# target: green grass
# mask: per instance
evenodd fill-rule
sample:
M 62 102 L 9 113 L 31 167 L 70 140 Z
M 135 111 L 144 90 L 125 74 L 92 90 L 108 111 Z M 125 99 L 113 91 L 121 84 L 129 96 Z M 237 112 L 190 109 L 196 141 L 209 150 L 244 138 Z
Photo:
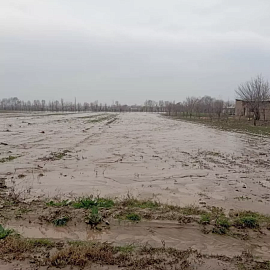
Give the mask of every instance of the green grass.
M 76 200 L 76 201 L 72 203 L 72 206 L 75 208 L 80 208 L 89 209 L 94 207 L 105 208 L 110 208 L 114 206 L 115 204 L 113 200 L 105 198 L 95 198 L 92 196 L 88 196 L 90 197 L 81 197 L 77 199 Z
M 28 242 L 32 245 L 36 247 L 46 247 L 51 248 L 55 246 L 55 243 L 54 242 L 47 239 L 27 239 Z
M 98 208 L 97 206 L 94 206 L 91 211 L 91 212 L 85 220 L 85 222 L 93 227 L 95 227 L 102 222 L 102 217 L 99 213 Z
M 216 224 L 216 225 L 227 229 L 231 226 L 231 222 L 230 222 L 229 218 L 225 217 L 226 216 L 222 216 L 218 218 L 217 217 Z
M 63 200 L 58 202 L 52 201 L 51 201 L 45 204 L 48 206 L 59 207 L 67 206 L 71 204 L 72 203 L 68 200 Z
M 110 114 L 108 115 L 104 114 L 106 115 L 98 118 L 89 120 L 88 123 L 98 123 L 103 121 L 110 120 L 116 116 L 115 114 Z
M 2 158 L 0 159 L 0 163 L 3 163 L 11 161 L 19 157 L 14 156 L 10 156 L 8 157 Z
M 257 228 L 261 225 L 265 223 L 269 223 L 270 221 L 270 216 L 261 214 L 256 212 L 248 211 L 240 211 L 235 213 L 232 215 L 231 213 L 230 215 L 234 220 L 233 224 L 235 227 L 246 228 Z
M 197 206 L 193 205 L 189 205 L 187 206 L 186 206 L 182 208 L 181 209 L 182 213 L 186 215 L 206 215 L 207 213 L 206 211 Z
M 270 134 L 270 125 L 264 125 L 263 121 L 258 121 L 256 126 L 253 125 L 253 121 L 249 121 L 246 119 L 239 119 L 231 117 L 228 120 L 223 118 L 224 119 L 217 120 L 219 119 L 212 119 L 212 120 L 208 117 L 203 117 L 201 118 L 193 116 L 191 118 L 189 117 L 184 117 L 179 115 L 177 116 L 170 116 L 170 118 L 186 121 L 196 123 L 203 124 L 216 128 L 223 130 L 229 131 L 233 131 L 243 133 L 249 133 L 257 135 L 265 135 L 269 136 Z
M 132 221 L 136 222 L 134 221 L 140 221 L 141 220 L 141 216 L 138 214 L 134 213 L 130 213 L 126 215 L 126 219 Z
M 5 229 L 0 223 L 0 239 L 3 239 L 12 234 L 14 231 L 10 229 Z
M 68 152 L 69 153 L 71 152 L 68 150 L 64 150 L 64 151 L 56 153 L 52 153 L 51 155 L 52 155 L 54 159 L 59 160 L 66 156 Z
M 59 218 L 58 218 L 52 221 L 52 223 L 56 226 L 65 226 L 70 219 L 68 216 L 63 217 Z
M 211 217 L 210 213 L 205 214 L 201 215 L 200 222 L 201 224 L 205 225 L 206 224 L 210 224 L 211 218 Z
M 239 218 L 234 221 L 234 225 L 235 227 L 246 228 L 250 228 L 252 229 L 257 228 L 261 225 L 259 225 L 259 221 L 258 218 L 251 216 L 247 216 Z
M 212 229 L 212 233 L 216 234 L 223 235 L 227 233 L 227 229 L 223 227 L 215 227 Z

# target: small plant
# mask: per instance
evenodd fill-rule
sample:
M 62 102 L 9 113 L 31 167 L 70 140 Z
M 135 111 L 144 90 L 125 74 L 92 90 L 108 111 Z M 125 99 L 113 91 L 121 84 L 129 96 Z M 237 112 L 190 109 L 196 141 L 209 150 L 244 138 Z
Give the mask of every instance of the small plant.
M 212 233 L 217 234 L 223 235 L 227 233 L 227 229 L 223 227 L 215 227 L 212 229 Z
M 204 225 L 209 224 L 210 224 L 210 221 L 211 215 L 209 213 L 201 215 L 200 223 Z
M 193 205 L 189 205 L 182 208 L 182 210 L 183 214 L 188 215 L 203 215 L 208 213 L 206 211 L 201 209 L 200 207 Z
M 241 217 L 235 220 L 234 225 L 234 226 L 242 228 L 249 228 L 253 229 L 254 228 L 258 228 L 259 226 L 258 218 L 253 216 L 243 216 L 245 217 Z
M 0 239 L 4 239 L 5 238 L 13 233 L 13 230 L 9 229 L 5 229 L 0 223 Z
M 230 222 L 228 218 L 224 216 L 219 217 L 216 221 L 216 225 L 220 227 L 226 228 L 227 229 L 231 226 Z
M 65 226 L 70 219 L 70 218 L 66 216 L 64 217 L 58 218 L 54 220 L 53 219 L 53 224 L 56 226 Z
M 115 251 L 117 252 L 124 253 L 130 253 L 134 251 L 135 247 L 133 244 L 130 244 L 128 245 L 115 247 Z
M 89 196 L 91 197 L 82 197 L 78 199 L 72 204 L 74 208 L 82 208 L 89 209 L 94 207 L 109 208 L 113 207 L 114 205 L 114 201 L 110 199 L 102 198 L 93 198 L 93 196 Z
M 0 163 L 4 163 L 10 161 L 11 161 L 17 158 L 16 156 L 10 156 L 8 157 L 2 158 L 0 159 Z
M 133 221 L 140 221 L 141 220 L 141 216 L 138 214 L 134 213 L 130 213 L 126 215 L 126 219 Z
M 36 247 L 46 247 L 51 248 L 55 246 L 55 243 L 47 239 L 28 239 L 27 242 Z
M 92 226 L 90 227 L 95 227 L 102 222 L 102 216 L 99 214 L 98 207 L 94 206 L 96 207 L 93 207 L 91 212 L 85 220 L 86 223 L 90 225 Z

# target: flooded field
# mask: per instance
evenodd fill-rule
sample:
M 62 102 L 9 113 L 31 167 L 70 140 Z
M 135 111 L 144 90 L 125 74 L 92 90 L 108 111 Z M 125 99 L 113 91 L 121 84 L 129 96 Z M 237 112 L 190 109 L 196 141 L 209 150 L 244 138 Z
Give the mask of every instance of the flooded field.
M 217 256 L 221 255 L 227 257 L 205 257 L 202 263 L 193 258 L 189 264 L 194 268 L 175 268 L 179 269 L 269 269 L 267 268 L 253 268 L 253 261 L 248 264 L 247 268 L 238 268 L 235 257 L 250 253 L 261 260 L 269 260 L 270 218 L 257 215 L 258 219 L 263 225 L 256 224 L 252 212 L 247 212 L 252 224 L 237 225 L 236 218 L 241 217 L 236 211 L 232 216 L 231 211 L 251 210 L 268 216 L 270 203 L 270 139 L 263 137 L 222 131 L 195 124 L 168 119 L 161 115 L 148 113 L 89 113 L 55 114 L 38 113 L 34 114 L 0 114 L 0 176 L 2 183 L 17 201 L 0 201 L 0 223 L 26 237 L 37 239 L 108 242 L 121 246 L 129 244 L 150 245 L 155 248 L 167 247 L 182 250 L 192 249 L 203 254 Z M 119 202 L 111 208 L 100 210 L 106 224 L 97 230 L 83 220 L 89 216 L 89 206 L 86 210 L 71 208 L 73 198 L 90 195 L 121 200 L 128 198 L 156 201 L 159 205 L 142 202 L 143 206 L 136 202 L 131 205 L 141 217 L 128 222 L 125 218 L 130 212 L 130 207 Z M 222 227 L 218 220 L 228 215 L 232 224 Z M 56 226 L 51 222 L 68 217 L 67 226 Z M 0 256 L 0 267 L 4 269 L 14 269 L 14 265 L 2 264 Z M 104 267 L 92 269 L 117 269 L 112 266 Z M 17 269 L 30 269 L 27 263 Z M 62 203 L 62 199 L 70 199 L 69 203 Z M 235 226 L 228 234 L 229 226 Z M 168 269 L 152 267 L 148 269 Z M 214 231 L 221 228 L 225 230 Z
M 131 113 L 114 115 L 97 114 L 97 118 L 92 114 L 43 115 L 3 114 L 0 119 L 0 142 L 9 144 L 0 146 L 0 160 L 11 156 L 17 159 L 0 163 L 0 177 L 6 178 L 8 186 L 15 185 L 17 189 L 28 191 L 33 196 L 43 196 L 50 197 L 58 195 L 80 194 L 99 194 L 103 196 L 122 196 L 128 193 L 144 198 L 154 197 L 158 201 L 180 205 L 204 203 L 227 208 L 247 209 L 268 213 L 270 202 L 270 161 L 269 152 L 270 148 L 269 139 L 221 131 L 194 124 L 166 119 L 157 114 Z

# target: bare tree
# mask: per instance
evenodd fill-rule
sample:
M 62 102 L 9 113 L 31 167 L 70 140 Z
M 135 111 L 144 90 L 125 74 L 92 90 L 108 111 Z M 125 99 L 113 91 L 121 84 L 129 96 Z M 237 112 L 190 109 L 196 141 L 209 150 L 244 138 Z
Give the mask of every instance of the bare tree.
M 237 90 L 235 91 L 237 95 L 241 100 L 245 101 L 250 111 L 254 113 L 254 125 L 256 125 L 256 120 L 260 120 L 260 116 L 261 110 L 262 108 L 264 115 L 264 120 L 265 118 L 265 106 L 264 108 L 265 101 L 269 100 L 270 95 L 270 91 L 269 82 L 265 80 L 262 76 L 263 75 L 259 75 L 255 78 L 251 78 L 251 80 L 239 85 Z

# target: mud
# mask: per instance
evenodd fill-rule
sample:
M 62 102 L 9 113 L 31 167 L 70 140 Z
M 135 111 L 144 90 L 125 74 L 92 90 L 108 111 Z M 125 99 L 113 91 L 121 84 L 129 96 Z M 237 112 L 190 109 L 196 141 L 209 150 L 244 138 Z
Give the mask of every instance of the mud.
M 132 244 L 138 246 L 148 244 L 154 247 L 162 247 L 165 242 L 165 247 L 174 248 L 180 250 L 193 249 L 208 255 L 224 255 L 231 258 L 235 256 L 239 256 L 244 252 L 249 252 L 263 260 L 270 260 L 270 234 L 257 234 L 252 238 L 248 240 L 243 240 L 227 236 L 214 234 L 203 234 L 201 225 L 195 224 L 180 224 L 176 222 L 166 221 L 144 221 L 139 223 L 111 220 L 110 221 L 111 224 L 109 228 L 105 228 L 101 231 L 94 230 L 81 224 L 77 226 L 56 227 L 52 225 L 46 224 L 39 226 L 36 224 L 24 224 L 18 225 L 18 222 L 14 223 L 9 223 L 8 227 L 14 229 L 25 237 L 39 239 L 43 238 L 48 239 L 62 240 L 106 242 L 122 246 Z
M 113 214 L 109 218 L 109 226 L 102 225 L 101 231 L 95 230 L 84 222 L 86 210 L 64 207 L 59 209 L 59 215 L 69 214 L 71 219 L 67 226 L 55 227 L 51 222 L 57 210 L 47 207 L 43 199 L 50 198 L 73 198 L 78 196 L 91 194 L 115 198 L 121 198 L 131 194 L 136 198 L 147 199 L 151 198 L 162 203 L 181 206 L 193 204 L 198 205 L 203 209 L 207 206 L 224 207 L 226 214 L 232 209 L 256 211 L 265 214 L 269 214 L 270 190 L 270 138 L 216 130 L 205 126 L 167 119 L 157 114 L 134 113 L 112 114 L 97 113 L 51 114 L 10 114 L 0 115 L 0 193 L 8 192 L 15 200 L 36 201 L 29 204 L 8 205 L 4 196 L 0 203 L 0 223 L 19 232 L 23 237 L 52 239 L 56 241 L 73 240 L 107 242 L 117 245 L 134 244 L 138 246 L 148 244 L 154 247 L 164 246 L 184 250 L 191 248 L 207 256 L 216 255 L 226 256 L 226 260 L 209 257 L 200 262 L 196 261 L 192 269 L 239 269 L 232 259 L 244 253 L 251 254 L 262 261 L 270 259 L 270 234 L 266 227 L 256 230 L 249 230 L 249 239 L 210 233 L 206 234 L 198 223 L 180 224 L 175 216 L 170 221 L 169 214 L 163 220 L 152 214 L 152 220 L 144 220 L 138 223 L 117 220 Z M 0 269 L 33 269 L 30 262 L 18 262 L 8 263 L 0 259 Z M 93 269 L 120 269 L 115 266 L 105 266 L 95 265 Z
M 166 119 L 156 114 L 132 113 L 119 114 L 116 118 L 106 119 L 103 114 L 82 114 L 48 115 L 40 114 L 6 114 L 0 116 L 0 141 L 8 145 L 0 145 L 0 159 L 10 156 L 18 157 L 8 162 L 0 163 L 0 178 L 5 178 L 8 186 L 15 186 L 25 196 L 30 193 L 32 197 L 44 196 L 48 197 L 72 194 L 97 194 L 114 197 L 129 193 L 142 198 L 154 197 L 159 201 L 180 205 L 204 203 L 211 205 L 221 206 L 227 209 L 248 209 L 265 213 L 269 213 L 270 196 L 270 156 L 270 140 L 266 138 L 216 130 L 211 128 L 190 123 Z M 59 159 L 50 159 L 52 153 L 60 153 L 66 150 L 70 151 Z M 92 121 L 100 117 L 102 121 Z M 21 179 L 18 175 L 25 175 Z

